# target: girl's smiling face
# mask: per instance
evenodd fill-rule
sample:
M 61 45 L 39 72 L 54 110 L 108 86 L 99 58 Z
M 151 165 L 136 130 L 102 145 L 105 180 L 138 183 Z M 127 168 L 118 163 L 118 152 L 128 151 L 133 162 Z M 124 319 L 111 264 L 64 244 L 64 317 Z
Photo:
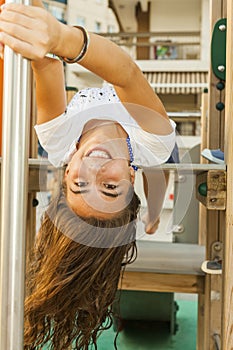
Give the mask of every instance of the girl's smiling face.
M 119 124 L 111 123 L 101 125 L 101 128 L 94 128 L 83 134 L 76 151 L 73 155 L 65 171 L 65 179 L 67 190 L 67 200 L 70 207 L 79 215 L 85 217 L 95 216 L 101 219 L 105 219 L 113 217 L 124 209 L 128 204 L 131 199 L 130 193 L 133 193 L 134 171 L 129 164 L 129 154 L 126 142 L 126 134 Z M 112 136 L 111 140 L 108 135 Z

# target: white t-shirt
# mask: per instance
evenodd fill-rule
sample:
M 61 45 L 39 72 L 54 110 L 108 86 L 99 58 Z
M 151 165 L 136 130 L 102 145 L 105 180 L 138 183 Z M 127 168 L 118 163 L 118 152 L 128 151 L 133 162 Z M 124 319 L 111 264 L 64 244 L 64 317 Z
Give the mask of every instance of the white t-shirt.
M 43 124 L 36 125 L 35 129 L 42 147 L 47 151 L 49 160 L 55 167 L 59 167 L 68 163 L 76 149 L 76 144 L 82 133 L 84 127 L 87 122 L 93 119 L 104 119 L 117 121 L 125 130 L 129 136 L 132 148 L 134 158 L 133 165 L 143 168 L 157 166 L 165 162 L 169 157 L 175 145 L 175 124 L 171 119 L 170 121 L 173 131 L 168 135 L 157 135 L 149 133 L 143 130 L 128 112 L 119 99 L 113 87 L 107 85 L 102 88 L 88 88 L 77 93 L 73 98 L 69 104 L 66 111 L 61 115 Z

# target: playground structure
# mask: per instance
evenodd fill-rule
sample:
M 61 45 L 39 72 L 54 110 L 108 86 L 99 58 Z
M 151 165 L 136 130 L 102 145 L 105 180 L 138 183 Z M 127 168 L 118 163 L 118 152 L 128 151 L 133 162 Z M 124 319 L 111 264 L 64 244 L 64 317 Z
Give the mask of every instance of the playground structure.
M 139 247 L 141 253 L 137 262 L 126 270 L 123 279 L 122 290 L 131 290 L 192 293 L 198 294 L 198 329 L 197 350 L 212 350 L 216 349 L 229 350 L 233 348 L 233 302 L 232 298 L 233 286 L 232 268 L 233 264 L 233 178 L 233 141 L 232 137 L 233 129 L 232 121 L 233 115 L 232 99 L 233 89 L 231 82 L 233 78 L 233 45 L 232 30 L 233 4 L 231 0 L 211 0 L 211 28 L 220 20 L 227 18 L 225 29 L 227 33 L 226 46 L 226 62 L 219 62 L 217 66 L 222 66 L 220 72 L 225 70 L 226 82 L 223 76 L 218 77 L 210 66 L 208 93 L 203 93 L 202 114 L 202 148 L 207 147 L 211 149 L 224 148 L 226 165 L 194 164 L 165 165 L 164 169 L 194 173 L 198 183 L 207 183 L 207 197 L 196 194 L 201 202 L 200 214 L 199 244 L 194 245 L 164 244 L 154 243 L 153 252 L 159 261 L 149 260 L 145 262 L 144 255 L 147 256 L 148 249 L 147 245 Z M 35 194 L 39 189 L 39 171 L 42 163 L 36 160 L 37 148 L 35 136 L 29 138 L 30 120 L 35 118 L 35 103 L 31 95 L 31 80 L 29 63 L 6 48 L 5 53 L 4 75 L 3 142 L 1 170 L 1 265 L 0 288 L 0 349 L 15 350 L 23 350 L 23 313 L 25 252 L 33 243 L 33 235 L 35 231 L 35 209 L 32 204 Z M 209 275 L 200 272 L 201 259 L 212 260 L 217 256 L 223 259 L 223 275 Z M 218 82 L 224 82 L 225 88 L 217 88 Z M 172 258 L 179 262 L 179 266 L 173 267 Z M 166 263 L 162 268 L 159 264 L 160 260 Z M 49 165 L 45 160 L 44 169 Z M 171 263 L 166 257 L 171 256 Z M 28 168 L 30 181 L 28 182 Z M 205 258 L 203 251 L 205 245 Z

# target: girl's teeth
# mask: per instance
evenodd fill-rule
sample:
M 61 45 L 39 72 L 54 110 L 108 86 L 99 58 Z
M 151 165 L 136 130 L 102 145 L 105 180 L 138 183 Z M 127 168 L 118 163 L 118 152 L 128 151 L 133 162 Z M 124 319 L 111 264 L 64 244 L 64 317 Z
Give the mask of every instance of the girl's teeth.
M 87 156 L 92 157 L 96 157 L 109 159 L 109 155 L 104 151 L 99 150 L 95 150 L 93 151 Z

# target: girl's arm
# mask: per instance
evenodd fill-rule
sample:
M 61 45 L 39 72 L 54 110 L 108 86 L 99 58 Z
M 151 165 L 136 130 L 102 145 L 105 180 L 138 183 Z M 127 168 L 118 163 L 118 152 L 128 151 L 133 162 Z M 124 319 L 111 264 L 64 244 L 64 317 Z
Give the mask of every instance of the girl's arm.
M 60 56 L 71 58 L 76 57 L 81 50 L 83 45 L 83 34 L 81 30 L 61 23 L 57 20 L 43 8 L 18 4 L 7 4 L 2 7 L 0 18 L 0 42 L 11 47 L 12 49 L 35 62 L 33 69 L 36 77 L 39 100 L 43 101 L 43 106 L 40 113 L 41 121 L 44 118 L 52 118 L 64 111 L 64 98 L 60 99 L 61 95 L 64 94 L 64 86 L 61 90 L 61 83 L 64 79 L 57 76 L 63 75 L 62 67 L 59 68 L 58 63 L 54 63 L 54 67 L 50 69 L 41 69 L 40 65 L 36 65 L 37 61 L 43 59 L 46 54 L 50 52 Z M 171 131 L 171 127 L 163 105 L 148 83 L 139 68 L 128 55 L 120 48 L 109 40 L 94 34 L 90 34 L 90 44 L 86 54 L 80 63 L 81 65 L 110 83 L 113 84 L 121 101 L 126 104 L 125 106 L 134 117 L 142 128 L 148 132 L 166 134 Z M 162 117 L 157 118 L 159 122 L 156 122 L 154 110 Z M 58 102 L 57 112 L 53 114 L 54 108 Z M 142 106 L 136 109 L 135 105 Z
M 64 76 L 63 70 L 64 70 L 62 62 L 55 59 L 49 58 L 45 58 L 38 61 L 32 61 L 32 69 L 33 69 L 36 87 L 37 114 L 37 124 L 44 123 L 58 116 L 64 112 L 66 108 L 66 98 Z
M 9 9 L 4 9 L 5 5 L 1 6 L 0 15 L 0 54 L 3 59 L 4 44 L 9 46 L 16 52 L 21 54 L 26 58 L 31 59 L 31 65 L 34 73 L 36 88 L 37 112 L 37 125 L 46 122 L 56 117 L 64 112 L 66 108 L 66 98 L 64 76 L 64 68 L 62 62 L 58 60 L 45 57 L 42 54 L 43 48 L 48 39 L 47 36 L 49 22 L 50 26 L 57 25 L 57 20 L 48 13 L 44 8 L 41 0 L 32 0 L 34 6 L 28 6 L 11 4 Z
M 118 46 L 110 41 L 100 36 L 94 34 L 90 34 L 90 45 L 84 58 L 80 64 L 84 67 L 101 77 L 108 82 L 114 85 L 116 91 L 120 99 L 138 123 L 144 130 L 152 133 L 167 134 L 172 131 L 166 112 L 162 103 L 151 87 L 139 68 L 129 55 Z M 78 54 L 72 50 L 64 57 L 74 57 Z M 72 31 L 78 30 L 76 28 L 72 28 Z
M 151 234 L 155 233 L 158 227 L 160 220 L 160 216 L 162 211 L 168 183 L 169 179 L 169 172 L 159 169 L 155 171 L 148 169 L 143 169 L 143 179 L 144 191 L 147 202 L 147 212 L 143 218 L 143 222 L 145 223 L 145 229 L 146 233 Z

